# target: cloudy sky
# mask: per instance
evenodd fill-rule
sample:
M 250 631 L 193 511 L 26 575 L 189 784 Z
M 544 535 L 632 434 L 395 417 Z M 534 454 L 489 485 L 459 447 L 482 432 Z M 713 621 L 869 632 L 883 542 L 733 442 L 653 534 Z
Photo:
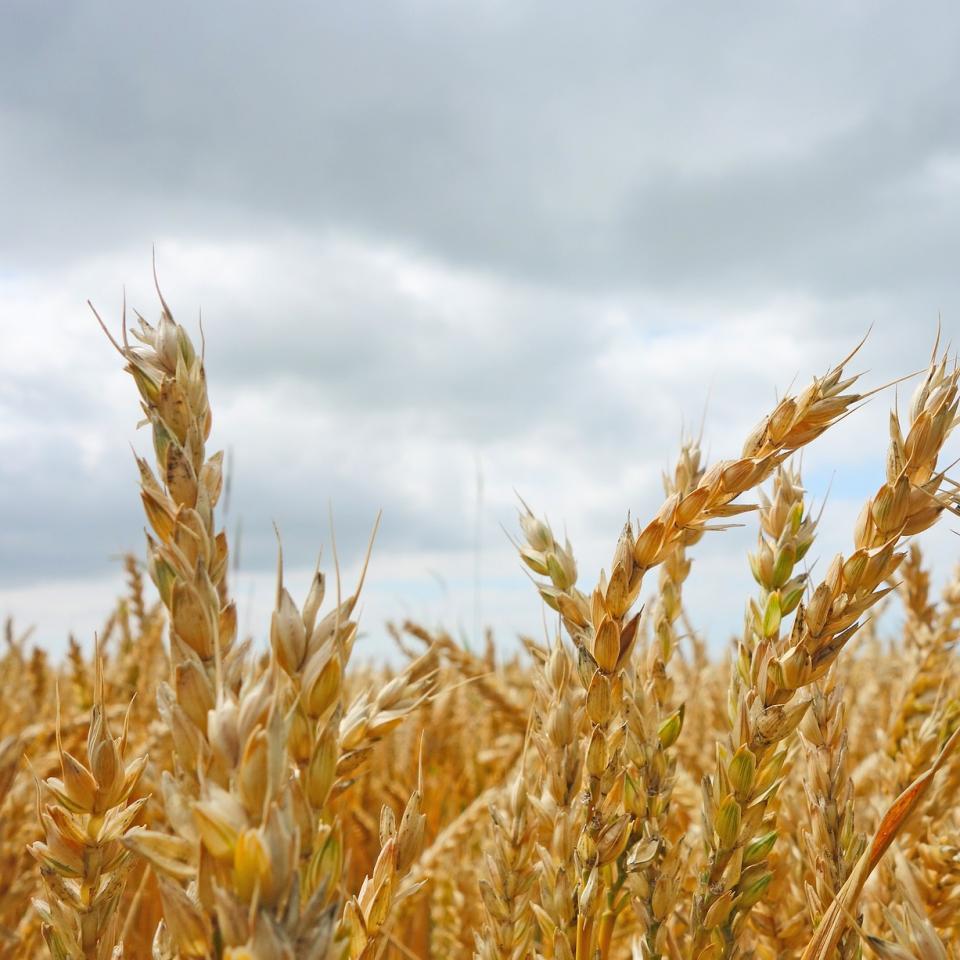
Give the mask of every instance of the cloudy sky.
M 239 592 L 247 628 L 265 629 L 277 521 L 297 588 L 323 545 L 327 563 L 331 504 L 345 571 L 353 572 L 378 509 L 384 510 L 364 611 L 368 655 L 384 651 L 382 621 L 411 615 L 473 635 L 482 620 L 503 637 L 543 630 L 538 602 L 509 548 L 518 492 L 572 537 L 587 586 L 606 562 L 628 509 L 643 518 L 660 505 L 660 472 L 675 457 L 682 428 L 700 425 L 711 457 L 735 456 L 747 432 L 789 384 L 822 372 L 873 326 L 858 363 L 871 387 L 925 365 L 940 313 L 947 336 L 960 334 L 960 8 L 953 4 L 729 4 L 481 2 L 72 4 L 13 0 L 0 30 L 0 609 L 59 649 L 68 630 L 89 639 L 120 586 L 119 555 L 143 546 L 131 443 L 143 450 L 134 390 L 84 305 L 88 296 L 116 324 L 124 291 L 137 310 L 156 316 L 149 261 L 155 244 L 162 287 L 179 320 L 194 329 L 202 309 L 217 445 L 230 449 L 234 475 L 228 527 L 241 526 Z M 818 556 L 846 548 L 859 503 L 882 479 L 890 389 L 810 449 L 803 460 L 809 489 L 821 501 L 831 483 Z M 750 583 L 743 552 L 757 534 L 753 523 L 701 543 L 689 595 L 692 617 L 720 646 L 739 623 Z M 946 526 L 925 540 L 943 570 L 955 560 L 958 542 Z

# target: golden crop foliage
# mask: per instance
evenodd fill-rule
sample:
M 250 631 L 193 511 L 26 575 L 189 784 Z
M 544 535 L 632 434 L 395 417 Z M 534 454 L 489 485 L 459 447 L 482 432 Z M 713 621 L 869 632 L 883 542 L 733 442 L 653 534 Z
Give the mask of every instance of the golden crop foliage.
M 523 504 L 517 545 L 556 628 L 548 643 L 525 638 L 513 657 L 468 648 L 443 631 L 409 623 L 391 629 L 403 661 L 398 669 L 350 665 L 362 582 L 329 590 L 320 569 L 301 603 L 286 590 L 279 556 L 275 610 L 265 640 L 239 637 L 228 575 L 229 545 L 217 522 L 223 457 L 206 449 L 213 424 L 202 357 L 162 300 L 161 318 L 111 338 L 135 384 L 155 456 L 137 461 L 148 532 L 146 562 L 126 558 L 127 588 L 109 614 L 93 654 L 74 642 L 60 665 L 7 624 L 0 687 L 0 957 L 111 958 L 398 958 L 731 960 L 737 958 L 960 957 L 960 753 L 954 752 L 960 711 L 960 568 L 938 600 L 914 536 L 958 509 L 957 487 L 944 472 L 945 447 L 958 421 L 958 367 L 936 349 L 904 420 L 892 413 L 886 467 L 840 554 L 816 581 L 803 563 L 819 532 L 793 455 L 851 413 L 865 397 L 843 362 L 775 405 L 734 458 L 706 465 L 697 442 L 684 443 L 658 512 L 644 523 L 626 522 L 599 583 L 580 587 L 574 550 Z M 752 511 L 760 520 L 744 629 L 724 658 L 712 661 L 684 611 L 683 592 L 701 538 Z M 878 629 L 872 614 L 890 603 L 901 607 L 896 633 Z M 637 603 L 645 580 L 654 598 L 641 612 Z

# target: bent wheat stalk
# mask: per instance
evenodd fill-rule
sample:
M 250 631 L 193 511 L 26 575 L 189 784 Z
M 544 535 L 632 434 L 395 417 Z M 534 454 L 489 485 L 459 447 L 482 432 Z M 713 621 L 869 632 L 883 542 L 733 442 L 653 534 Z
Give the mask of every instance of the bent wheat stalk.
M 618 722 L 624 711 L 624 672 L 630 664 L 640 615 L 629 616 L 648 570 L 665 562 L 682 542 L 691 542 L 715 520 L 729 517 L 753 508 L 732 501 L 764 480 L 789 454 L 817 438 L 863 397 L 848 391 L 858 378 L 842 375 L 849 357 L 822 377 L 814 380 L 798 397 L 785 397 L 751 434 L 738 461 L 722 461 L 703 473 L 693 490 L 671 494 L 653 520 L 635 534 L 631 523 L 624 527 L 616 547 L 609 579 L 603 573 L 590 599 L 576 588 L 576 567 L 569 544 L 560 547 L 547 524 L 537 520 L 526 506 L 520 522 L 527 542 L 519 551 L 528 567 L 549 581 L 536 583 L 543 600 L 558 612 L 578 651 L 578 672 L 586 692 L 586 709 L 591 728 L 585 748 L 585 815 L 577 852 L 577 960 L 608 955 L 616 921 L 624 905 L 618 897 L 629 872 L 649 860 L 650 840 L 633 820 L 647 817 L 645 804 L 634 812 L 624 806 L 624 797 L 630 798 L 624 766 L 623 735 Z M 657 735 L 665 751 L 678 739 L 683 714 L 661 721 Z M 638 749 L 637 762 L 646 759 Z M 624 846 L 634 837 L 633 848 Z
M 800 604 L 789 638 L 779 638 L 779 612 L 774 604 L 763 638 L 752 655 L 748 683 L 741 691 L 729 748 L 718 756 L 716 775 L 705 789 L 704 820 L 710 858 L 693 905 L 691 956 L 697 960 L 732 957 L 749 908 L 763 895 L 770 876 L 765 863 L 770 832 L 765 813 L 781 779 L 782 743 L 798 726 L 811 702 L 797 694 L 826 675 L 842 648 L 861 626 L 861 617 L 893 588 L 881 586 L 893 575 L 905 555 L 895 551 L 903 538 L 928 528 L 952 502 L 941 493 L 943 475 L 935 472 L 939 452 L 957 421 L 959 372 L 935 357 L 911 404 L 909 432 L 904 440 L 896 410 L 891 417 L 891 443 L 887 464 L 887 480 L 862 509 L 855 532 L 855 552 L 849 557 L 837 556 L 806 605 Z

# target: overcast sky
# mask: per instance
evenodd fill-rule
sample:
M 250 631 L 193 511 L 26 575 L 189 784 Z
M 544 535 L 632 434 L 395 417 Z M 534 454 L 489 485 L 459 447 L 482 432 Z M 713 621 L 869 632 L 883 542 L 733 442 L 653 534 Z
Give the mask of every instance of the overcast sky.
M 240 594 L 247 628 L 265 631 L 277 521 L 297 588 L 322 545 L 329 561 L 328 505 L 332 505 L 345 570 L 354 570 L 377 510 L 384 512 L 363 613 L 370 656 L 384 650 L 382 621 L 411 615 L 473 634 L 480 618 L 508 637 L 543 630 L 540 608 L 501 528 L 515 530 L 516 491 L 572 537 L 588 588 L 609 556 L 628 509 L 644 518 L 660 505 L 660 472 L 676 456 L 682 427 L 700 425 L 712 457 L 736 455 L 747 432 L 788 385 L 821 373 L 873 327 L 858 364 L 870 387 L 925 365 L 940 313 L 947 336 L 960 334 L 960 7 L 950 3 L 734 4 L 497 2 L 67 4 L 17 0 L 4 5 L 0 45 L 0 609 L 56 648 L 70 629 L 89 639 L 120 586 L 119 554 L 144 547 L 131 444 L 145 450 L 134 389 L 84 305 L 88 296 L 117 325 L 122 295 L 150 318 L 158 313 L 149 273 L 152 244 L 167 301 L 194 332 L 202 308 L 216 445 L 230 448 L 234 470 L 230 526 L 242 523 Z M 803 461 L 810 491 L 821 500 L 832 481 L 817 557 L 847 548 L 858 505 L 882 480 L 890 390 L 809 449 Z M 714 535 L 698 546 L 689 597 L 693 619 L 721 645 L 739 623 L 751 585 L 743 552 L 757 536 L 753 520 L 743 530 Z M 946 525 L 925 540 L 943 572 L 956 560 L 958 542 Z

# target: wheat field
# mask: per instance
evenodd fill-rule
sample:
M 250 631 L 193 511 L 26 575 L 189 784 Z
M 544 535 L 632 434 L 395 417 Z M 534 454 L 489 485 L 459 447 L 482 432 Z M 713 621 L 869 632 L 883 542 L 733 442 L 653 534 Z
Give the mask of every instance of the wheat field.
M 579 581 L 574 547 L 521 503 L 516 549 L 547 609 L 548 639 L 522 638 L 505 658 L 492 643 L 471 650 L 444 631 L 410 622 L 390 626 L 400 666 L 350 666 L 364 581 L 345 583 L 335 564 L 316 572 L 306 597 L 289 594 L 279 553 L 274 613 L 262 636 L 240 637 L 230 580 L 229 544 L 217 521 L 224 457 L 208 448 L 213 420 L 202 355 L 161 299 L 159 322 L 103 329 L 133 381 L 154 454 L 136 462 L 147 529 L 145 556 L 126 559 L 127 586 L 90 647 L 73 643 L 60 663 L 7 622 L 0 677 L 0 958 L 264 958 L 555 960 L 787 958 L 951 958 L 960 956 L 960 722 L 956 646 L 960 631 L 960 568 L 937 597 L 925 559 L 912 537 L 960 512 L 949 447 L 960 404 L 957 362 L 937 345 L 904 413 L 893 409 L 888 437 L 873 437 L 887 464 L 840 554 L 815 578 L 803 561 L 817 539 L 819 517 L 805 493 L 796 454 L 858 408 L 871 392 L 849 368 L 856 352 L 765 411 L 737 457 L 708 464 L 693 438 L 679 450 L 657 515 L 625 524 L 597 584 Z M 689 625 L 682 598 L 699 542 L 735 523 L 756 525 L 756 549 L 746 558 L 756 583 L 741 633 L 724 657 Z M 899 610 L 895 635 L 876 616 L 890 606 Z M 637 601 L 644 584 L 656 598 L 641 609 Z

